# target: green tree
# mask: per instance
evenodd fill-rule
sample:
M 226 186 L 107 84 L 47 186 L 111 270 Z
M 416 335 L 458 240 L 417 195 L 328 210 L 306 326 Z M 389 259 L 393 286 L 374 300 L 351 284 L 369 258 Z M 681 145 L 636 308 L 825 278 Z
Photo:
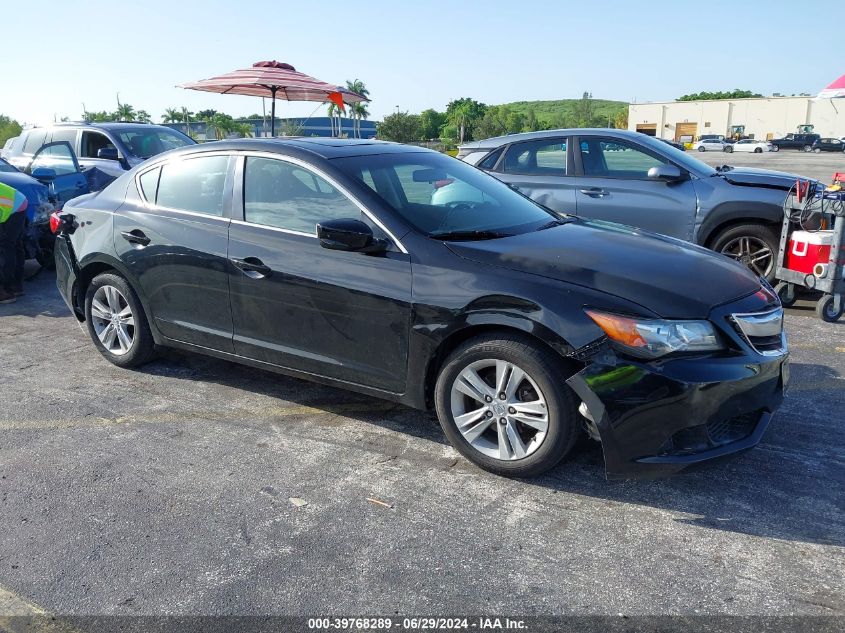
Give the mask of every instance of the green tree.
M 446 111 L 448 122 L 453 125 L 458 129 L 458 141 L 462 142 L 473 139 L 473 128 L 476 123 L 482 119 L 487 109 L 486 105 L 470 98 L 460 98 L 449 103 Z
M 508 133 L 508 118 L 511 113 L 507 106 L 490 106 L 486 110 L 483 116 L 473 125 L 473 138 L 480 140 L 503 135 Z
M 232 131 L 238 134 L 244 138 L 249 138 L 254 136 L 254 128 L 251 124 L 244 122 L 235 122 L 232 126 Z
M 455 149 L 458 142 L 458 128 L 455 126 L 448 123 L 441 128 L 440 135 L 440 139 L 447 150 Z
M 0 146 L 5 145 L 6 140 L 20 135 L 22 128 L 20 124 L 15 120 L 5 115 L 0 115 Z
M 759 98 L 764 95 L 747 90 L 734 89 L 735 90 L 724 92 L 726 91 L 709 92 L 705 91 L 701 92 L 684 95 L 678 98 L 677 101 L 713 100 L 737 99 L 744 98 Z
M 136 120 L 136 112 L 133 106 L 129 104 L 125 103 L 119 105 L 118 109 L 114 113 L 116 120 L 124 122 L 131 122 Z
M 208 138 L 209 132 L 212 132 L 217 140 L 221 140 L 225 138 L 231 133 L 235 131 L 235 122 L 231 116 L 223 113 L 217 113 L 216 110 L 214 115 L 204 118 L 206 125 L 206 137 Z
M 377 124 L 377 135 L 379 139 L 405 143 L 416 141 L 420 138 L 420 119 L 419 115 L 413 115 L 406 112 L 397 112 L 397 113 L 386 116 L 382 122 Z
M 142 123 L 151 123 L 152 119 L 149 113 L 142 109 L 138 110 L 135 116 L 135 120 Z
M 369 110 L 366 102 L 359 102 L 349 105 L 353 121 L 353 131 L 355 137 L 360 138 L 361 132 L 360 121 L 369 117 Z M 346 80 L 347 89 L 364 97 L 369 97 L 369 92 L 364 82 L 359 79 L 352 81 Z
M 447 120 L 445 113 L 439 112 L 433 109 L 428 109 L 420 112 L 420 140 L 432 140 L 440 137 L 441 131 Z
M 629 111 L 627 107 L 619 110 L 613 120 L 614 127 L 617 129 L 628 129 L 628 115 Z
M 162 123 L 178 123 L 183 121 L 183 118 L 181 110 L 177 108 L 167 108 L 162 116 Z
M 111 122 L 117 120 L 117 116 L 115 112 L 99 111 L 93 112 L 89 111 L 84 114 L 84 120 L 91 122 Z
M 533 108 L 529 108 L 526 114 L 524 127 L 522 131 L 529 132 L 537 131 L 542 128 L 540 128 L 540 124 L 537 118 L 535 110 Z
M 202 120 L 206 120 L 215 116 L 219 112 L 213 109 L 207 109 L 205 110 L 199 111 L 196 113 L 196 117 Z

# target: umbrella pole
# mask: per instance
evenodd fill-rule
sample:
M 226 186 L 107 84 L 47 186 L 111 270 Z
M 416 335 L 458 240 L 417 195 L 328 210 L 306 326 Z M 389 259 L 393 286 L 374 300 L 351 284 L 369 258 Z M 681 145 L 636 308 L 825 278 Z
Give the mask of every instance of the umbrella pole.
M 271 106 L 271 137 L 275 137 L 275 100 L 277 88 L 275 86 L 271 88 L 272 99 Z

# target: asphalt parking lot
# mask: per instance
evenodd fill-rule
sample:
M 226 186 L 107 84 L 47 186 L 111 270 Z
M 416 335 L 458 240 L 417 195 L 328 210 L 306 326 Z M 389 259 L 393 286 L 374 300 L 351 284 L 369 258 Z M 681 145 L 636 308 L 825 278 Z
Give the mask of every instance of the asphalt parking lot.
M 449 447 L 433 415 L 208 358 L 169 353 L 137 372 L 112 367 L 96 351 L 59 298 L 51 273 L 41 273 L 27 285 L 28 295 L 0 311 L 0 614 L 431 614 L 845 614 L 845 325 L 817 321 L 807 303 L 791 311 L 786 321 L 792 347 L 792 388 L 760 446 L 740 458 L 666 480 L 606 482 L 598 448 L 591 444 L 547 476 L 531 481 L 504 480 L 471 466 Z
M 834 173 L 845 173 L 845 153 L 822 152 L 817 154 L 794 150 L 782 150 L 778 152 L 768 152 L 759 154 L 735 152 L 731 153 L 717 152 L 700 152 L 693 150 L 688 150 L 690 154 L 713 166 L 726 165 L 761 168 L 793 173 L 815 179 L 825 183 L 829 184 Z

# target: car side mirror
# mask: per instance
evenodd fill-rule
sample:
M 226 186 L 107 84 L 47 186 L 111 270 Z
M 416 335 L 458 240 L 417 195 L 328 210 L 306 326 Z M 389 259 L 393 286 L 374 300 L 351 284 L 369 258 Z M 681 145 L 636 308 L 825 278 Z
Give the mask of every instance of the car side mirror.
M 338 250 L 358 252 L 373 254 L 384 252 L 387 248 L 387 240 L 375 239 L 372 230 L 368 225 L 357 219 L 347 218 L 322 221 L 317 224 L 317 235 L 321 247 L 333 250 Z
M 45 167 L 37 167 L 32 170 L 31 176 L 40 182 L 44 184 L 48 184 L 52 183 L 55 179 L 57 175 L 55 170 L 51 168 Z
M 113 147 L 106 147 L 104 148 L 100 148 L 97 152 L 97 158 L 101 159 L 118 161 L 119 157 L 117 149 Z
M 660 180 L 668 182 L 677 181 L 682 179 L 682 172 L 676 165 L 670 164 L 664 164 L 650 168 L 647 173 L 647 177 L 652 180 Z

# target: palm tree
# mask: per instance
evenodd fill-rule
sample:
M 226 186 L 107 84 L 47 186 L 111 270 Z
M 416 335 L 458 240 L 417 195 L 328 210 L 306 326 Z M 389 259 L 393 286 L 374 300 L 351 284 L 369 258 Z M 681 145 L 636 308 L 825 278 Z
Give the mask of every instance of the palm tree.
M 330 119 L 331 131 L 332 138 L 335 136 L 335 117 L 340 117 L 340 108 L 333 102 L 329 102 L 327 110 L 327 113 Z
M 151 116 L 144 110 L 142 109 L 137 111 L 136 116 L 136 120 L 142 123 L 151 123 L 152 121 Z
M 360 120 L 365 119 L 369 116 L 369 112 L 365 102 L 359 102 L 351 105 L 350 109 L 353 116 L 353 123 L 355 136 L 360 138 Z M 359 79 L 353 81 L 347 80 L 346 85 L 348 90 L 359 94 L 364 97 L 369 97 L 369 92 L 364 82 Z
M 179 109 L 175 108 L 167 108 L 162 116 L 162 123 L 177 123 L 182 121 L 182 114 Z
M 119 121 L 127 122 L 131 122 L 136 120 L 136 113 L 134 107 L 129 104 L 123 103 L 125 104 L 120 104 L 115 114 L 116 114 Z
M 254 129 L 252 125 L 246 122 L 237 122 L 232 126 L 232 130 L 240 135 L 245 138 L 249 138 L 254 136 Z

